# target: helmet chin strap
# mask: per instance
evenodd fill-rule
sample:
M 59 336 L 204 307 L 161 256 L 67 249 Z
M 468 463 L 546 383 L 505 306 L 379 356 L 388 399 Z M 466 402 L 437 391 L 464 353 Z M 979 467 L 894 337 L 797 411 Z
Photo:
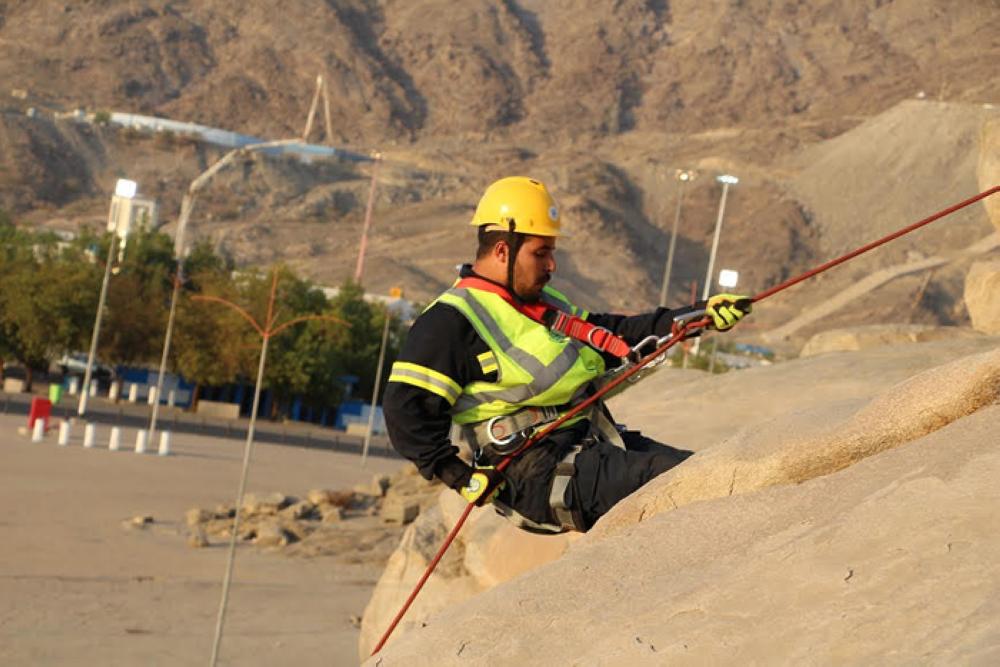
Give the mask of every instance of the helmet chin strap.
M 507 239 L 508 253 L 507 281 L 506 286 L 510 293 L 518 300 L 523 300 L 517 293 L 514 286 L 514 276 L 516 259 L 525 237 L 515 231 L 516 225 L 514 218 L 510 218 L 508 224 L 509 225 Z

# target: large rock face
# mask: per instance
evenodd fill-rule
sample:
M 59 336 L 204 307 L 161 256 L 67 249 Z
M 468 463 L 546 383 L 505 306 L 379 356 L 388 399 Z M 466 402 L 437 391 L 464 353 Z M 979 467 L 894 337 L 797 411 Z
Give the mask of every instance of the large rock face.
M 993 187 L 1000 185 L 1000 119 L 992 119 L 984 122 L 980 138 L 980 155 L 977 169 L 977 173 L 980 191 L 984 191 Z M 1000 231 L 1000 192 L 982 200 L 993 225 Z
M 952 342 L 953 349 L 987 349 L 919 373 L 867 399 L 863 392 L 822 401 L 828 374 L 852 368 L 876 375 L 907 363 L 880 350 L 823 357 L 769 368 L 756 377 L 758 405 L 785 394 L 763 391 L 802 371 L 811 371 L 813 402 L 800 401 L 807 409 L 755 421 L 729 439 L 701 448 L 698 454 L 621 503 L 563 557 L 422 621 L 427 624 L 395 637 L 380 656 L 381 664 L 565 664 L 787 662 L 870 662 L 890 652 L 898 661 L 993 662 L 998 658 L 1000 579 L 997 476 L 1000 472 L 1000 349 L 997 338 Z M 904 346 L 914 359 L 938 356 L 946 342 Z M 719 393 L 704 399 L 703 410 L 718 405 Z
M 964 295 L 965 303 L 973 326 L 976 330 L 989 334 L 1000 334 L 1000 261 L 992 262 L 977 262 L 972 265 L 966 277 Z
M 587 539 L 595 539 L 691 502 L 746 493 L 773 485 L 798 483 L 840 470 L 874 454 L 913 441 L 1000 399 L 1000 347 L 991 351 L 958 360 L 944 366 L 925 371 L 884 392 L 868 403 L 850 400 L 786 416 L 749 428 L 717 446 L 699 453 L 681 465 L 656 478 L 606 514 L 588 534 Z

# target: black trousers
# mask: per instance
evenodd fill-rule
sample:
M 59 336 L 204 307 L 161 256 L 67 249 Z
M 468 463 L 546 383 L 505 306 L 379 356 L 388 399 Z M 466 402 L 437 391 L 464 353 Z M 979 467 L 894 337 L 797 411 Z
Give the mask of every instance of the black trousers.
M 591 438 L 588 421 L 555 433 L 516 458 L 505 472 L 507 482 L 497 498 L 505 505 L 537 523 L 558 524 L 550 505 L 550 494 L 557 465 L 577 444 L 584 448 L 575 458 L 575 474 L 566 492 L 565 504 L 581 516 L 583 523 L 582 529 L 587 530 L 614 505 L 653 478 L 687 459 L 693 452 L 672 447 L 643 436 L 639 431 L 625 431 L 620 434 L 627 449 Z M 486 450 L 480 463 L 498 465 L 504 457 Z
M 639 431 L 626 431 L 621 434 L 626 450 L 604 441 L 585 442 L 582 450 L 575 459 L 576 472 L 567 492 L 567 505 L 581 513 L 584 531 L 588 530 L 616 504 L 655 477 L 681 463 L 694 453 L 666 445 L 644 436 Z

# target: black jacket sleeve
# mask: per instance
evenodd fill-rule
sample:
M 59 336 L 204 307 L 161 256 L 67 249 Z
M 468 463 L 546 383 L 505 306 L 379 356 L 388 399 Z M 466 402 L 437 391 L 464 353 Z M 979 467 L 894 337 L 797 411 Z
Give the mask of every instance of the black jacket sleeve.
M 676 316 L 691 312 L 695 307 L 687 306 L 676 309 L 668 309 L 660 307 L 653 311 L 641 314 L 628 316 L 615 314 L 592 314 L 587 317 L 587 321 L 593 324 L 607 328 L 633 346 L 647 336 L 654 335 L 661 337 L 671 332 L 673 320 Z
M 458 456 L 459 451 L 449 439 L 451 425 L 450 402 L 438 394 L 410 383 L 394 380 L 391 373 L 382 405 L 392 446 L 403 456 L 413 462 L 426 479 L 437 477 L 453 489 L 463 486 L 471 474 L 471 467 Z M 397 361 L 417 365 L 445 376 L 461 387 L 473 381 L 487 379 L 479 367 L 475 356 L 489 349 L 465 317 L 455 309 L 445 304 L 436 304 L 419 316 L 411 328 Z

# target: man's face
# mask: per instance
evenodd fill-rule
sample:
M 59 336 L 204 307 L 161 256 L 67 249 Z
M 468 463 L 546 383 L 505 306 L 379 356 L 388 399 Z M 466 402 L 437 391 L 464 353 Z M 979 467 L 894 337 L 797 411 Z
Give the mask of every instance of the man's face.
M 532 236 L 526 236 L 521 246 L 516 259 L 514 274 L 514 290 L 519 297 L 527 302 L 534 302 L 539 299 L 543 288 L 550 279 L 556 268 L 554 254 L 556 246 L 556 239 L 552 237 Z

